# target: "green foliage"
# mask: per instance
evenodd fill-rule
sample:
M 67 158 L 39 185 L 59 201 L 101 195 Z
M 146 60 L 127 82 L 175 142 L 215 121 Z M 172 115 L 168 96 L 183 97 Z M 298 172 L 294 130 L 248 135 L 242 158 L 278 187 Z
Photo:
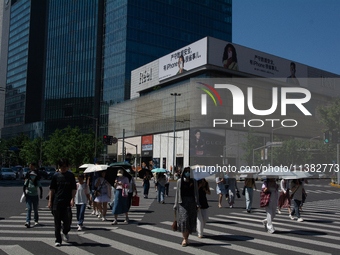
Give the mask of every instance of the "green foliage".
M 308 145 L 309 145 L 308 141 L 302 140 L 297 140 L 292 138 L 288 140 L 284 141 L 282 147 L 274 147 L 273 150 L 273 165 L 278 166 L 282 164 L 284 166 L 288 166 L 291 164 L 305 164 L 309 162 L 311 158 L 311 154 L 308 150 Z
M 336 129 L 340 130 L 340 101 L 339 97 L 335 97 L 337 98 L 334 98 L 332 104 L 329 106 L 319 107 L 318 110 L 321 116 L 321 123 L 325 124 L 325 125 L 329 130 L 333 130 Z
M 0 147 L 0 152 L 4 159 L 8 161 L 4 162 L 13 166 L 19 164 L 23 166 L 31 162 L 38 162 L 40 158 L 40 148 L 42 148 L 42 155 L 43 165 L 57 165 L 58 160 L 63 157 L 69 158 L 72 166 L 76 167 L 76 170 L 82 164 L 92 162 L 94 155 L 95 136 L 91 129 L 89 134 L 83 134 L 78 127 L 74 128 L 68 127 L 62 130 L 55 130 L 48 141 L 41 141 L 40 137 L 31 141 L 28 136 L 22 135 L 6 140 L 1 140 Z M 101 153 L 103 148 L 102 144 L 98 139 L 97 144 L 97 155 Z M 18 147 L 19 151 L 8 151 L 8 147 Z
M 247 142 L 241 144 L 242 148 L 245 152 L 245 154 L 240 158 L 244 161 L 247 162 L 248 167 L 253 165 L 253 149 L 255 149 L 261 147 L 262 145 L 260 141 L 260 137 L 255 136 L 253 130 L 250 130 L 245 137 L 247 140 Z M 255 150 L 254 157 L 255 161 L 254 164 L 256 165 L 261 164 L 261 152 L 262 151 L 258 150 L 256 152 Z

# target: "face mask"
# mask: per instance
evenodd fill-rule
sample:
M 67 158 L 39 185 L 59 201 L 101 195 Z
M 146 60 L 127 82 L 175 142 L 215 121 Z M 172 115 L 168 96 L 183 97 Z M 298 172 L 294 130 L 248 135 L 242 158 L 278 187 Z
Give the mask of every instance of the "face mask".
M 232 51 L 229 51 L 228 54 L 228 58 L 232 58 Z
M 37 177 L 33 175 L 32 175 L 29 177 L 33 180 Z
M 187 172 L 183 175 L 185 175 L 185 177 L 190 177 L 190 172 Z

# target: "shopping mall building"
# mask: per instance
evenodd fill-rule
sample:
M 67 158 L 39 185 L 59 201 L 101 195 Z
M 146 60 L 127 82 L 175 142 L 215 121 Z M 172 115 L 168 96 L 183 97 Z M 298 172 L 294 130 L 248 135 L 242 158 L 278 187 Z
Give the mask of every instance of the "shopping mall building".
M 133 155 L 137 152 L 142 157 L 138 159 L 138 164 L 153 162 L 158 167 L 171 169 L 175 157 L 175 165 L 182 167 L 196 164 L 213 165 L 229 164 L 238 167 L 244 165 L 242 143 L 246 142 L 246 135 L 251 128 L 263 141 L 263 145 L 271 141 L 272 134 L 283 139 L 290 137 L 308 140 L 315 137 L 322 139 L 324 127 L 320 122 L 319 107 L 329 104 L 332 98 L 340 94 L 339 75 L 331 73 L 262 52 L 210 37 L 206 37 L 174 52 L 132 71 L 131 76 L 131 100 L 109 107 L 109 134 L 119 139 L 118 143 L 109 147 L 108 152 L 111 157 L 116 157 L 120 160 L 123 152 L 122 141 L 124 137 L 126 152 Z M 174 122 L 176 132 L 174 137 Z M 173 144 L 175 140 L 175 151 Z

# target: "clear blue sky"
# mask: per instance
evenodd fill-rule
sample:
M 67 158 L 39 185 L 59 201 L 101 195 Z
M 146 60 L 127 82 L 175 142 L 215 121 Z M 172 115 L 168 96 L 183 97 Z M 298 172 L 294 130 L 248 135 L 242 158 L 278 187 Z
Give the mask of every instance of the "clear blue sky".
M 271 54 L 334 73 L 340 74 L 340 0 L 237 0 L 233 0 L 233 21 L 232 42 L 244 46 Z

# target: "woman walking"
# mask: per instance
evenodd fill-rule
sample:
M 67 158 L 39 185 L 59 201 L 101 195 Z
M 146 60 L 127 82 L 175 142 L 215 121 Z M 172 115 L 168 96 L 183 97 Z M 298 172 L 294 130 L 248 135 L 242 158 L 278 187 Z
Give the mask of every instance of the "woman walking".
M 294 206 L 292 211 L 291 212 L 290 217 L 292 220 L 296 219 L 292 216 L 296 213 L 297 219 L 298 222 L 302 222 L 303 220 L 300 215 L 300 206 L 302 202 L 303 197 L 303 193 L 307 198 L 307 194 L 306 194 L 304 189 L 304 185 L 302 181 L 298 179 L 291 181 L 291 189 L 293 202 Z
M 198 185 L 199 201 L 200 207 L 197 214 L 197 227 L 198 237 L 201 238 L 203 237 L 203 229 L 208 219 L 208 210 L 207 210 L 209 207 L 206 195 L 210 195 L 211 193 L 210 189 L 209 184 L 205 179 L 202 179 L 198 181 Z
M 37 178 L 37 174 L 33 171 L 29 172 L 29 176 L 26 180 L 24 184 L 23 189 L 25 196 L 26 200 L 27 214 L 25 226 L 28 228 L 30 228 L 32 205 L 33 204 L 35 226 L 39 225 L 38 220 L 39 220 L 38 209 L 38 200 L 39 202 L 38 193 L 38 186 L 40 190 L 40 199 L 42 199 L 43 193 L 41 183 L 35 178 Z
M 264 208 L 266 208 L 267 218 L 262 221 L 265 228 L 268 232 L 268 233 L 272 233 L 271 234 L 275 232 L 274 226 L 273 226 L 272 222 L 275 216 L 277 205 L 277 195 L 278 185 L 276 184 L 276 180 L 273 178 L 269 178 L 263 183 L 262 187 L 262 191 L 266 193 L 269 192 L 270 194 L 269 204 Z
M 160 203 L 164 204 L 164 196 L 165 190 L 166 178 L 164 174 L 165 173 L 159 173 L 157 176 L 157 202 Z
M 148 196 L 150 185 L 150 181 L 151 177 L 148 170 L 147 172 L 146 170 L 146 173 L 143 179 L 142 185 L 143 187 L 144 198 L 148 198 Z
M 182 244 L 183 247 L 189 245 L 188 239 L 189 235 L 196 231 L 197 215 L 197 208 L 200 207 L 199 202 L 198 188 L 196 180 L 190 178 L 190 167 L 186 167 L 183 172 L 181 178 L 177 182 L 177 186 L 175 199 L 174 210 L 178 210 L 177 216 L 178 228 L 179 231 L 182 232 L 183 239 Z
M 238 193 L 239 191 L 237 186 L 237 182 L 236 179 L 232 173 L 230 173 L 230 175 L 226 182 L 226 184 L 228 187 L 229 192 L 229 196 L 228 201 L 230 208 L 233 208 L 235 199 L 235 194 L 236 196 L 235 189 Z
M 96 182 L 95 187 L 100 194 L 96 197 L 94 201 L 97 203 L 97 207 L 99 211 L 98 218 L 102 220 L 102 221 L 106 221 L 107 205 L 107 203 L 111 201 L 111 188 L 107 181 L 105 179 L 106 171 L 102 171 L 98 178 Z
M 220 208 L 223 206 L 221 205 L 222 201 L 223 195 L 227 194 L 226 183 L 225 179 L 224 178 L 223 173 L 222 175 L 221 173 L 219 177 L 216 177 L 216 182 L 217 186 L 216 187 L 216 191 L 219 196 L 219 203 L 218 207 Z
M 75 197 L 75 203 L 77 212 L 76 217 L 77 215 L 78 227 L 78 231 L 82 231 L 83 225 L 84 217 L 87 201 L 88 199 L 90 206 L 91 204 L 90 197 L 87 184 L 84 181 L 84 174 L 80 173 L 78 176 L 77 191 Z
M 127 177 L 123 176 L 123 170 L 119 169 L 117 174 L 117 178 L 114 185 L 116 190 L 114 205 L 112 212 L 113 215 L 114 213 L 114 221 L 110 224 L 114 225 L 118 224 L 117 217 L 118 219 L 118 215 L 124 213 L 126 217 L 124 223 L 128 223 L 129 222 L 128 213 L 129 208 L 128 207 L 128 196 L 127 194 L 123 196 L 123 188 L 125 189 L 129 189 L 129 180 Z
M 289 216 L 291 217 L 291 208 L 290 210 L 291 202 L 289 192 L 289 183 L 287 179 L 282 179 L 280 184 L 281 188 L 281 192 L 279 198 L 278 204 L 279 210 L 278 208 L 278 213 L 281 214 L 281 208 L 287 208 L 289 212 Z
M 248 213 L 251 213 L 251 210 L 253 198 L 253 187 L 256 191 L 256 187 L 255 180 L 254 178 L 246 178 L 245 181 L 244 185 L 246 201 L 246 209 Z

